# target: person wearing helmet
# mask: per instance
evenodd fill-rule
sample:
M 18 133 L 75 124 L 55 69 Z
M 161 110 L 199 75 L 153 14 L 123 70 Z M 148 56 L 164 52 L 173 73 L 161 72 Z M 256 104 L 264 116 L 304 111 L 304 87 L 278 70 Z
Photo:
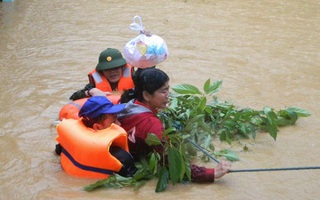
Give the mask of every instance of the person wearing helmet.
M 112 48 L 108 48 L 101 52 L 99 58 L 98 63 L 95 69 L 91 71 L 88 75 L 89 83 L 81 90 L 79 90 L 71 95 L 69 99 L 74 100 L 80 99 L 85 97 L 96 96 L 105 96 L 112 93 L 119 93 L 121 94 L 124 90 L 128 90 L 134 88 L 134 84 L 132 79 L 133 67 L 126 62 L 121 53 L 118 49 Z

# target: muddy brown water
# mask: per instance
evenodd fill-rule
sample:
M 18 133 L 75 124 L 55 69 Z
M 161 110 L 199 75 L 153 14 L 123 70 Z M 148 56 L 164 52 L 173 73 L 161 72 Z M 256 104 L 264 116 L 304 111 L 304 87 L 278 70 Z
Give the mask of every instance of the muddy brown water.
M 268 134 L 259 133 L 256 139 L 226 146 L 237 152 L 241 160 L 232 165 L 232 169 L 320 166 L 320 137 L 319 133 L 320 103 L 320 25 L 320 2 L 315 0 L 304 1 L 290 0 L 263 0 L 259 1 L 247 0 L 238 1 L 200 0 L 189 1 L 185 0 L 131 1 L 111 1 L 93 0 L 61 1 L 35 0 L 25 1 L 17 0 L 11 3 L 0 2 L 0 65 L 1 78 L 0 92 L 1 96 L 0 145 L 1 150 L 0 163 L 1 182 L 0 189 L 0 199 L 210 199 L 317 199 L 320 195 L 320 170 L 264 172 L 246 173 L 231 173 L 211 184 L 186 184 L 170 185 L 165 193 L 155 193 L 156 180 L 150 181 L 137 192 L 131 188 L 98 190 L 90 193 L 83 191 L 83 186 L 93 183 L 92 179 L 81 179 L 69 176 L 61 170 L 59 159 L 53 153 L 56 135 L 54 123 L 62 106 L 67 103 L 72 92 L 84 86 L 87 81 L 87 74 L 97 63 L 99 53 L 107 47 L 113 47 L 123 50 L 124 44 L 138 34 L 128 28 L 135 14 L 141 16 L 146 29 L 162 37 L 167 43 L 169 50 L 169 58 L 157 67 L 167 72 L 171 79 L 171 85 L 188 82 L 200 88 L 207 79 L 223 81 L 222 90 L 217 94 L 219 99 L 232 101 L 237 106 L 258 109 L 268 106 L 277 109 L 295 106 L 311 111 L 312 116 L 299 119 L 295 126 L 280 128 L 276 142 Z M 225 148 L 225 144 L 215 141 L 216 148 Z M 249 152 L 242 152 L 242 145 L 249 146 Z M 204 165 L 214 167 L 215 163 L 206 163 Z

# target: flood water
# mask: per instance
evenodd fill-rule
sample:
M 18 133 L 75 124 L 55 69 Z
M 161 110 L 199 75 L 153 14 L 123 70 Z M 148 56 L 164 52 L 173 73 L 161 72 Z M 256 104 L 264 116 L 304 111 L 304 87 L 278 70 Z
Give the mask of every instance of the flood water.
M 171 85 L 188 82 L 200 88 L 207 79 L 223 81 L 222 89 L 217 95 L 219 99 L 232 101 L 237 106 L 258 109 L 268 106 L 279 110 L 293 105 L 310 111 L 312 115 L 306 118 L 300 118 L 294 126 L 280 128 L 276 142 L 267 133 L 259 133 L 256 139 L 233 144 L 227 147 L 237 151 L 240 161 L 232 164 L 232 169 L 270 168 L 320 166 L 320 124 L 320 44 L 320 2 L 316 0 L 252 0 L 232 1 L 210 0 L 173 0 L 141 1 L 87 0 L 67 1 L 31 0 L 27 1 L 17 0 L 11 3 L 0 2 L 0 69 L 1 75 L 0 152 L 0 199 L 211 199 L 318 199 L 320 195 L 320 170 L 235 173 L 231 173 L 211 184 L 186 184 L 170 185 L 165 193 L 154 193 L 156 181 L 151 181 L 136 192 L 131 188 L 98 190 L 90 193 L 84 191 L 82 187 L 95 182 L 91 179 L 81 179 L 69 176 L 62 171 L 59 160 L 53 153 L 56 134 L 54 122 L 58 119 L 58 113 L 61 107 L 68 102 L 69 96 L 87 83 L 87 73 L 96 66 L 100 52 L 109 47 L 117 48 L 122 51 L 125 44 L 138 34 L 128 28 L 134 16 L 138 15 L 142 17 L 144 27 L 165 40 L 169 50 L 169 58 L 157 66 L 170 75 Z M 226 145 L 216 141 L 216 149 L 222 148 Z M 248 152 L 241 151 L 244 144 L 250 148 Z M 203 164 L 214 167 L 214 163 Z

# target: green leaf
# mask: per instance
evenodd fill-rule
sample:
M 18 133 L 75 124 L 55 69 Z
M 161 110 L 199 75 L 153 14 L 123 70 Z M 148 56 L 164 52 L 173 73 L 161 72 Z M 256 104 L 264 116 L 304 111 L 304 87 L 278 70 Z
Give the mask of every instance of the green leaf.
M 160 176 L 158 181 L 157 184 L 155 192 L 160 192 L 165 191 L 168 185 L 169 177 L 169 173 L 167 169 L 163 166 L 160 171 Z
M 89 185 L 83 188 L 87 191 L 91 191 L 98 188 L 102 187 L 109 188 L 121 188 L 127 186 L 135 186 L 136 182 L 134 181 L 133 181 L 132 177 L 123 177 L 117 174 L 112 174 L 114 175 L 111 175 L 107 178 L 96 182 L 96 183 Z
M 264 110 L 264 112 L 267 117 L 266 122 L 265 120 L 266 124 L 266 128 L 267 130 L 274 139 L 275 141 L 276 139 L 278 130 L 277 127 L 277 115 L 272 111 L 274 110 L 268 107 L 265 107 Z
M 172 147 L 168 149 L 168 161 L 169 169 L 170 179 L 172 182 L 174 184 L 180 181 L 181 174 L 184 174 L 183 167 L 184 163 L 183 163 L 181 155 L 179 151 L 175 148 Z
M 191 181 L 191 171 L 190 162 L 186 162 L 184 163 L 185 165 L 185 174 L 187 178 L 188 181 Z
M 300 117 L 307 117 L 311 115 L 312 114 L 308 111 L 297 107 L 290 107 L 285 110 L 289 111 L 294 112 Z
M 163 135 L 168 135 L 169 133 L 177 131 L 176 130 L 176 128 L 175 127 L 171 127 L 167 129 L 163 132 Z
M 197 106 L 197 111 L 198 113 L 202 113 L 204 110 L 205 109 L 207 100 L 206 97 L 202 97 L 200 100 L 199 104 Z
M 203 147 L 208 148 L 212 143 L 212 137 L 210 135 L 206 135 L 206 137 L 204 137 L 204 139 L 202 143 L 203 143 Z
M 211 83 L 210 79 L 207 79 L 207 80 L 204 84 L 203 88 L 206 94 L 207 94 L 210 89 L 210 83 Z
M 277 120 L 277 125 L 280 126 L 292 125 L 295 124 L 295 123 L 298 118 L 298 117 L 297 113 L 292 111 L 286 110 L 282 110 L 278 112 L 278 116 L 279 116 Z
M 210 136 L 213 131 L 210 126 L 210 123 L 203 122 L 205 121 L 203 120 L 199 120 L 198 123 L 199 127 L 208 134 L 209 134 Z
M 171 99 L 169 107 L 171 109 L 176 109 L 178 105 L 178 99 L 176 98 L 171 98 Z
M 145 142 L 150 146 L 159 145 L 161 145 L 161 141 L 160 140 L 155 134 L 151 133 L 149 133 L 146 139 L 145 138 Z
M 148 180 L 152 179 L 152 175 L 150 171 L 147 167 L 141 167 L 134 175 L 132 178 L 134 180 L 138 182 L 142 180 Z
M 215 153 L 216 156 L 222 156 L 226 158 L 227 160 L 232 161 L 239 161 L 239 159 L 236 153 L 228 149 L 223 149 L 225 150 L 220 150 L 220 151 Z
M 194 146 L 195 145 L 193 145 L 189 143 L 187 143 L 186 146 L 187 151 L 189 155 L 194 156 L 198 155 L 197 154 L 197 151 Z
M 202 94 L 197 87 L 194 86 L 189 84 L 180 84 L 175 86 L 174 87 L 173 85 L 172 90 L 179 94 L 197 94 L 201 95 Z
M 156 174 L 159 160 L 160 156 L 157 152 L 152 152 L 152 153 L 149 160 L 149 166 L 150 170 L 154 173 L 152 174 Z
M 185 130 L 188 131 L 192 129 L 193 129 L 193 127 L 205 119 L 204 118 L 205 115 L 201 114 L 202 115 L 198 115 L 194 117 L 187 122 L 185 126 Z
M 207 80 L 204 86 L 204 90 L 206 94 L 211 95 L 214 93 L 215 93 L 220 90 L 222 83 L 222 81 L 220 80 L 215 82 L 210 85 L 209 86 L 208 81 L 210 82 L 210 78 L 209 80 Z
M 221 130 L 220 132 L 220 136 L 219 137 L 220 141 L 223 141 L 229 144 L 230 145 L 231 145 L 231 141 L 232 142 L 230 138 L 229 138 L 226 130 Z
M 115 181 L 115 177 L 113 177 L 112 175 L 107 178 L 102 180 L 100 180 L 94 183 L 84 187 L 85 190 L 88 191 L 92 191 L 96 189 L 104 186 L 113 181 Z

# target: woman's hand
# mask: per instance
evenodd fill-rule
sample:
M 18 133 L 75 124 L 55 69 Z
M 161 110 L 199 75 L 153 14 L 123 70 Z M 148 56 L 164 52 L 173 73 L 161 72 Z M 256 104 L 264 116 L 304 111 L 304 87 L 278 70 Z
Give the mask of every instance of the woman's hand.
M 220 178 L 230 171 L 231 165 L 231 163 L 227 161 L 221 161 L 215 168 L 215 175 L 214 173 L 215 179 L 216 179 Z

